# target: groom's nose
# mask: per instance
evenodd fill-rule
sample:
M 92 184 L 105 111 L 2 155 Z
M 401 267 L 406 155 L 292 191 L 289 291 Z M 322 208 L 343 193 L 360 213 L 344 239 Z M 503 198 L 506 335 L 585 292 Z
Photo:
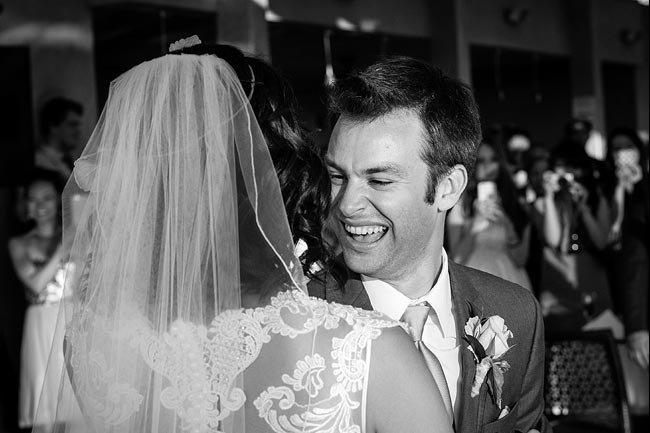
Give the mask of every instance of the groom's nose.
M 335 204 L 339 211 L 343 217 L 353 217 L 362 211 L 365 207 L 367 203 L 367 199 L 364 194 L 361 185 L 352 182 L 348 182 L 341 187 L 335 200 L 336 200 Z

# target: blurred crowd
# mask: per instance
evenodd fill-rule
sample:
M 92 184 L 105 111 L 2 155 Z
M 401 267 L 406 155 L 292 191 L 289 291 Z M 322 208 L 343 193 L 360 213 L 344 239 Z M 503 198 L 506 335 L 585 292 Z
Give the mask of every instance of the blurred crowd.
M 515 282 L 533 291 L 541 303 L 547 332 L 578 331 L 592 326 L 611 327 L 615 335 L 624 329 L 631 358 L 645 368 L 648 364 L 648 144 L 631 128 L 614 128 L 603 142 L 587 120 L 574 119 L 567 122 L 564 134 L 552 148 L 539 147 L 527 131 L 513 127 L 495 127 L 486 132 L 478 153 L 474 176 L 461 201 L 449 214 L 447 220 L 447 249 L 456 261 Z
M 75 154 L 80 147 L 81 134 L 80 129 L 83 107 L 77 101 L 58 97 L 45 102 L 40 112 L 41 138 L 34 152 L 34 167 L 26 178 L 26 182 L 14 191 L 14 220 L 11 225 L 14 233 L 7 246 L 14 275 L 5 278 L 7 285 L 2 301 L 12 314 L 16 327 L 4 331 L 7 342 L 3 346 L 9 353 L 10 365 L 3 369 L 3 383 L 12 384 L 5 389 L 0 414 L 0 420 L 5 426 L 16 425 L 11 420 L 18 414 L 18 425 L 21 429 L 30 430 L 38 405 L 50 403 L 55 408 L 57 387 L 46 387 L 52 395 L 42 395 L 43 383 L 51 351 L 63 361 L 62 351 L 55 352 L 52 348 L 61 348 L 64 342 L 55 340 L 60 301 L 64 298 L 63 283 L 65 274 L 62 243 L 61 192 L 72 171 Z M 14 294 L 22 292 L 25 303 L 16 302 Z

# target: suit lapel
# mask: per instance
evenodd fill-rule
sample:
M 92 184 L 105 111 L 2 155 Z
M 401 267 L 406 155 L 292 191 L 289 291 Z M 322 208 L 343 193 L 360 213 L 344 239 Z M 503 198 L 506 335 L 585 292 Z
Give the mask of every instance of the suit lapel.
M 349 305 L 367 310 L 374 310 L 367 293 L 364 287 L 359 274 L 348 271 L 349 273 L 347 280 L 342 290 L 335 280 L 336 279 L 330 277 L 327 282 L 326 287 L 325 299 L 329 301 L 347 305 Z
M 346 298 L 345 303 L 353 306 L 367 310 L 373 310 L 371 302 L 359 275 L 355 273 L 351 273 L 349 278 L 345 285 L 344 294 Z
M 457 335 L 459 340 L 461 361 L 461 380 L 458 391 L 461 398 L 458 403 L 455 413 L 456 429 L 457 433 L 475 433 L 478 429 L 478 420 L 480 407 L 487 387 L 482 387 L 478 396 L 473 399 L 470 395 L 476 367 L 472 353 L 468 350 L 466 341 L 462 338 L 465 334 L 464 327 L 469 318 L 468 301 L 478 308 L 481 306 L 480 295 L 476 289 L 466 276 L 462 268 L 449 260 L 449 268 L 452 297 L 456 318 Z
M 461 360 L 461 381 L 459 385 L 458 393 L 461 397 L 455 411 L 455 430 L 459 433 L 476 433 L 479 429 L 479 413 L 482 409 L 482 403 L 485 398 L 486 386 L 482 386 L 479 395 L 472 399 L 470 395 L 476 366 L 472 353 L 467 349 L 467 343 L 461 337 L 465 335 L 464 326 L 469 318 L 468 301 L 472 303 L 475 307 L 480 309 L 482 305 L 481 296 L 474 286 L 469 280 L 461 266 L 449 261 L 449 269 L 452 298 L 456 320 L 457 335 L 459 339 Z M 335 302 L 373 311 L 372 305 L 359 275 L 350 271 L 343 290 L 332 277 L 327 279 L 325 287 L 325 299 L 331 302 Z

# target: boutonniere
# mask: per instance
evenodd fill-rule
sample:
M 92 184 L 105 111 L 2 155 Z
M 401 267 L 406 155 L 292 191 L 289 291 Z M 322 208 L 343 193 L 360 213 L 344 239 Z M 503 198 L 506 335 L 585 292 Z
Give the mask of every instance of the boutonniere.
M 503 318 L 497 315 L 479 318 L 475 313 L 472 304 L 468 302 L 470 317 L 464 327 L 465 334 L 464 338 L 469 344 L 468 350 L 472 352 L 477 365 L 471 391 L 472 398 L 477 396 L 483 383 L 487 382 L 489 392 L 494 402 L 500 410 L 502 403 L 502 389 L 504 381 L 504 375 L 510 368 L 509 363 L 502 358 L 510 348 L 508 344 L 508 339 L 513 337 L 512 332 L 506 326 Z

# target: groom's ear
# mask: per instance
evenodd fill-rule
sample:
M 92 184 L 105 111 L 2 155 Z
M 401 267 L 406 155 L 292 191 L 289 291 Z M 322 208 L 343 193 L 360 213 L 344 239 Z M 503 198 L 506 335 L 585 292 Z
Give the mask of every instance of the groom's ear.
M 466 168 L 462 165 L 458 164 L 453 167 L 442 177 L 438 183 L 436 193 L 436 199 L 435 203 L 440 211 L 447 211 L 453 207 L 458 202 L 468 183 L 468 174 Z

